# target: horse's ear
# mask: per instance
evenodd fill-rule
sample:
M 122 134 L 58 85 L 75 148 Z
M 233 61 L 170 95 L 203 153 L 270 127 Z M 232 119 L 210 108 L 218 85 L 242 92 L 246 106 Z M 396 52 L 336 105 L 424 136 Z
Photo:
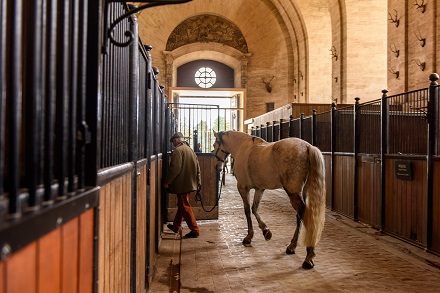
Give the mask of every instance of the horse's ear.
M 214 130 L 213 129 L 214 135 L 217 139 L 218 137 L 218 133 Z

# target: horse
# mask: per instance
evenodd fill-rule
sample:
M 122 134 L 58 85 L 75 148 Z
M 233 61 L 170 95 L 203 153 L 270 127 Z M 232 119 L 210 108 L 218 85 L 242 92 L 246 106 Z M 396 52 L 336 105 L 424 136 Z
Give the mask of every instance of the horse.
M 286 249 L 286 254 L 294 254 L 299 239 L 306 247 L 307 255 L 302 265 L 303 269 L 310 269 L 314 267 L 313 259 L 315 255 L 314 248 L 319 241 L 324 227 L 325 217 L 325 175 L 324 160 L 321 151 L 307 142 L 298 138 L 288 138 L 270 143 L 260 138 L 243 132 L 234 131 L 214 132 L 215 141 L 213 145 L 215 157 L 222 163 L 230 155 L 235 159 L 234 172 L 237 182 L 237 188 L 242 198 L 248 227 L 248 233 L 241 243 L 246 246 L 250 245 L 254 234 L 251 216 L 250 197 L 249 193 L 251 188 L 255 190 L 252 211 L 257 220 L 264 237 L 268 242 L 272 237 L 272 233 L 258 213 L 258 208 L 265 189 L 274 189 L 283 188 L 290 199 L 290 203 L 296 212 L 296 228 L 291 242 Z

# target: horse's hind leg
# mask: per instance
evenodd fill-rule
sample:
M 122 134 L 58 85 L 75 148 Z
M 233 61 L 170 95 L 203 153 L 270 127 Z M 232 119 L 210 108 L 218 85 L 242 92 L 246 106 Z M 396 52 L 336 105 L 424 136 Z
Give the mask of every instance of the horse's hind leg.
M 271 239 L 272 235 L 271 231 L 267 228 L 267 226 L 261 218 L 259 214 L 258 213 L 258 208 L 264 192 L 264 189 L 255 189 L 254 199 L 252 207 L 252 212 L 255 216 L 259 224 L 259 226 L 263 233 L 264 237 L 267 241 Z
M 310 269 L 314 267 L 313 258 L 315 257 L 314 248 L 315 247 L 307 247 L 306 249 L 307 253 L 306 257 L 302 265 L 302 268 L 306 269 Z
M 249 189 L 245 187 L 237 186 L 243 201 L 245 214 L 247 220 L 248 228 L 248 233 L 246 237 L 242 240 L 243 245 L 248 245 L 251 243 L 253 236 L 254 233 L 253 228 L 251 216 L 250 202 Z
M 286 249 L 286 254 L 295 254 L 295 250 L 297 246 L 301 224 L 302 220 L 298 213 L 296 216 L 296 227 L 295 232 L 290 244 Z
M 294 254 L 297 246 L 300 229 L 301 227 L 302 217 L 304 213 L 305 208 L 305 204 L 301 195 L 301 193 L 288 193 L 291 204 L 297 213 L 296 218 L 296 229 L 293 237 L 290 244 L 286 249 L 286 253 L 289 254 Z

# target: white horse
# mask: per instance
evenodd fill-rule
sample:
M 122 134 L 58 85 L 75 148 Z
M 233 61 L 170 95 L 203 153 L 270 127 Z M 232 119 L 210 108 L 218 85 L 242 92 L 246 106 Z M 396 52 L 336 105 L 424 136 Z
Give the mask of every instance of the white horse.
M 248 227 L 248 233 L 243 242 L 244 246 L 250 244 L 254 233 L 252 224 L 249 193 L 250 189 L 255 189 L 254 199 L 252 207 L 252 212 L 255 216 L 266 240 L 270 240 L 272 236 L 271 232 L 258 214 L 258 207 L 265 189 L 271 189 L 284 188 L 288 195 L 291 204 L 297 213 L 296 217 L 297 221 L 296 229 L 290 244 L 286 250 L 286 254 L 294 254 L 301 230 L 301 241 L 306 247 L 307 255 L 302 265 L 303 269 L 310 269 L 314 267 L 313 259 L 315 255 L 314 249 L 320 238 L 324 226 L 325 216 L 325 176 L 324 161 L 320 150 L 307 142 L 297 138 L 288 138 L 273 143 L 269 143 L 260 138 L 236 131 L 214 132 L 216 139 L 214 146 L 214 153 L 219 161 L 224 161 L 230 153 L 234 160 L 234 171 L 237 181 L 237 187 L 243 201 Z M 301 229 L 301 221 L 303 225 L 303 229 Z

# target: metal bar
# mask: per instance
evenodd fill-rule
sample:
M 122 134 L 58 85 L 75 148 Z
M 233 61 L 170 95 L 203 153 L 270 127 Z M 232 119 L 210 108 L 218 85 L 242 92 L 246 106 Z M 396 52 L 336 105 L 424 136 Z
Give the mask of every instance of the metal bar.
M 65 192 L 65 179 L 67 172 L 66 164 L 67 160 L 68 136 L 67 130 L 69 114 L 68 105 L 71 85 L 70 66 L 71 51 L 70 42 L 70 37 L 71 33 L 69 24 L 70 20 L 70 0 L 60 1 L 60 10 L 62 16 L 58 19 L 59 23 L 58 47 L 59 59 L 57 70 L 57 75 L 59 79 L 57 83 L 57 94 L 56 129 L 57 163 L 58 163 L 57 168 L 58 192 L 57 196 L 59 199 L 63 199 L 67 196 Z
M 312 145 L 316 146 L 317 140 L 317 124 L 316 109 L 313 109 L 312 112 L 312 125 L 311 129 L 312 135 Z
M 135 293 L 136 285 L 136 272 L 137 268 L 136 263 L 137 259 L 136 246 L 137 237 L 136 233 L 137 225 L 137 166 L 136 162 L 137 152 L 138 126 L 137 128 L 139 85 L 139 48 L 138 25 L 136 14 L 132 14 L 130 23 L 131 25 L 131 32 L 133 33 L 134 37 L 133 41 L 129 47 L 129 129 L 129 152 L 128 160 L 134 163 L 134 171 L 132 177 L 131 204 L 131 232 L 130 273 L 130 291 Z M 131 8 L 137 6 L 129 6 Z
M 103 27 L 102 18 L 103 12 L 102 1 L 87 1 L 88 8 L 87 21 L 87 27 L 93 27 L 94 29 L 87 32 L 87 79 L 86 119 L 90 134 L 90 142 L 85 148 L 85 155 L 86 159 L 84 172 L 85 186 L 95 186 L 97 181 L 97 171 L 101 165 L 102 120 L 101 122 L 103 109 L 102 100 L 103 91 L 101 87 L 103 71 L 101 66 L 103 65 L 101 52 L 102 42 L 102 33 Z M 95 287 L 98 275 L 94 274 Z
M 5 133 L 6 95 L 6 50 L 7 46 L 6 37 L 6 32 L 7 8 L 6 1 L 1 0 L 0 3 L 0 149 L 5 150 Z M 0 173 L 0 195 L 4 193 L 4 173 L 3 169 L 4 163 L 4 153 L 3 150 L 0 154 Z
M 79 26 L 79 0 L 72 0 L 70 8 L 71 12 L 71 17 L 69 25 L 70 37 L 70 46 L 71 50 L 70 61 L 70 93 L 68 97 L 68 101 L 67 142 L 67 160 L 68 164 L 66 165 L 68 181 L 67 191 L 70 195 L 74 194 L 76 188 L 75 184 L 76 162 L 76 137 L 77 133 L 76 129 L 77 123 L 77 98 L 78 93 L 77 89 L 78 83 L 78 46 L 79 40 L 78 36 Z
M 387 99 L 387 94 L 388 90 L 382 90 L 383 96 L 382 94 L 381 109 L 381 159 L 380 174 L 381 180 L 380 178 L 381 183 L 380 210 L 380 229 L 383 230 L 385 225 L 385 186 L 386 182 L 385 177 L 386 177 L 385 168 L 385 156 L 388 152 L 389 140 L 388 142 L 389 137 L 388 132 L 389 134 L 389 99 Z
M 337 124 L 337 114 L 336 103 L 334 102 L 332 103 L 331 114 L 331 184 L 331 209 L 334 210 L 335 204 L 335 188 L 334 184 L 335 178 L 335 174 L 334 176 L 335 171 L 334 160 L 336 148 Z
M 8 168 L 9 172 L 9 217 L 19 217 L 21 212 L 18 199 L 19 185 L 19 173 L 20 163 L 19 156 L 20 136 L 22 128 L 21 122 L 22 100 L 22 11 L 23 7 L 22 0 L 10 1 L 7 14 L 9 15 L 10 23 L 8 27 L 8 35 L 12 37 L 7 42 L 9 57 L 8 55 L 9 67 L 7 85 L 7 98 L 9 102 L 9 123 L 10 131 L 7 140 L 9 144 L 9 164 Z
M 298 138 L 304 139 L 305 132 L 304 125 L 304 113 L 301 113 L 300 116 L 300 129 L 299 134 L 300 132 L 300 137 Z
M 46 44 L 45 67 L 45 94 L 44 133 L 44 180 L 44 193 L 43 204 L 48 205 L 54 203 L 54 196 L 52 192 L 53 174 L 54 148 L 55 102 L 56 98 L 56 71 L 57 49 L 57 0 L 49 0 L 46 11 Z
M 86 144 L 90 143 L 90 134 L 86 120 L 86 99 L 87 81 L 86 77 L 87 71 L 87 55 L 86 57 L 87 49 L 87 22 L 88 12 L 86 2 L 86 0 L 80 0 L 79 8 L 81 8 L 80 13 L 79 34 L 78 55 L 79 53 L 78 70 L 78 107 L 77 118 L 81 127 L 83 127 L 82 132 L 82 136 L 78 143 L 76 162 L 78 179 L 78 189 L 82 191 L 85 186 L 85 178 L 84 174 L 85 166 L 85 150 Z
M 428 249 L 432 247 L 432 240 L 434 215 L 433 200 L 434 196 L 433 191 L 434 187 L 433 164 L 433 157 L 436 153 L 436 147 L 439 130 L 438 128 L 439 118 L 439 89 L 438 84 L 439 74 L 430 74 L 430 83 L 428 95 L 429 95 L 428 102 L 428 137 L 427 160 L 427 191 L 426 210 L 427 214 L 426 217 L 427 229 L 426 244 Z
M 42 9 L 42 0 L 31 1 L 25 8 L 27 24 L 27 30 L 26 41 L 28 46 L 26 52 L 26 89 L 25 94 L 26 132 L 25 136 L 26 142 L 26 152 L 25 156 L 26 174 L 25 179 L 27 188 L 29 193 L 28 202 L 28 209 L 39 209 L 39 204 L 37 201 L 37 186 L 40 182 L 42 168 L 40 154 L 40 129 L 39 125 L 41 120 L 42 106 L 42 62 L 41 58 L 42 54 L 42 41 L 41 37 L 42 33 L 42 21 L 41 17 Z
M 354 177 L 353 175 L 354 181 L 354 201 L 353 199 L 354 210 L 353 214 L 354 220 L 357 220 L 358 216 L 358 199 L 359 195 L 358 188 L 358 180 L 357 176 L 358 170 L 358 155 L 359 151 L 360 121 L 360 106 L 359 102 L 360 98 L 356 96 L 355 100 L 354 113 L 354 131 L 353 129 L 354 135 Z

